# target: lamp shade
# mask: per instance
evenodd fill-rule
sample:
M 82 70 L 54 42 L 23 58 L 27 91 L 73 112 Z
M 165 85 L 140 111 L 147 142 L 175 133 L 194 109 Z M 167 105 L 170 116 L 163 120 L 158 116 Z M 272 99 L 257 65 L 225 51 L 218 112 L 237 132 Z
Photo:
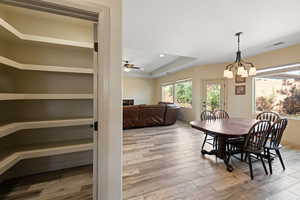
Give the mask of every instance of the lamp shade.
M 249 71 L 249 75 L 251 76 L 255 76 L 256 74 L 256 68 L 255 67 L 251 67 Z
M 229 70 L 227 78 L 233 78 L 233 73 L 234 72 L 230 71 Z
M 228 76 L 229 70 L 227 69 L 225 70 L 224 71 L 224 77 L 227 78 L 228 78 Z
M 243 70 L 241 76 L 244 78 L 248 77 L 248 71 L 244 69 Z
M 242 75 L 244 70 L 244 67 L 240 66 L 239 66 L 237 71 L 237 75 Z
M 128 68 L 124 68 L 125 73 L 126 72 L 130 72 L 131 70 Z

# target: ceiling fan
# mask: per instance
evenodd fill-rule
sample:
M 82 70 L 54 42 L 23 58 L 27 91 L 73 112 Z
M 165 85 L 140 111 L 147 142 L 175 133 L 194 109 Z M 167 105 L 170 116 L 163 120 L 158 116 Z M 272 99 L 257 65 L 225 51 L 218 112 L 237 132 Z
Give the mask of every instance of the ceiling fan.
M 124 60 L 123 63 L 124 61 L 124 65 L 123 65 L 125 73 L 126 72 L 130 72 L 132 70 L 138 70 L 143 71 L 144 69 L 144 68 L 136 66 L 128 61 L 129 60 Z

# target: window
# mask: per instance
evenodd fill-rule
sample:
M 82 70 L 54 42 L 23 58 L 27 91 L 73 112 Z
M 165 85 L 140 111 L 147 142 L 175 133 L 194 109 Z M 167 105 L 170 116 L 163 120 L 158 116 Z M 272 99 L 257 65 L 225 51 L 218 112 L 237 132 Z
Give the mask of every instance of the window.
M 162 86 L 162 100 L 163 102 L 167 102 L 174 103 L 174 95 L 173 97 L 174 91 L 173 92 L 174 88 L 174 85 L 172 84 L 170 85 L 168 85 Z
M 162 86 L 162 101 L 167 102 L 175 103 L 182 107 L 192 108 L 192 80 L 186 80 L 182 81 L 178 81 L 174 83 Z
M 175 103 L 176 103 L 182 107 L 192 108 L 192 82 L 190 79 L 189 81 L 185 81 L 179 82 L 175 84 Z
M 294 118 L 300 119 L 300 70 L 296 71 L 292 71 L 284 72 L 268 75 L 261 77 L 254 78 L 255 84 L 255 108 L 257 112 L 264 111 L 272 111 L 277 112 L 282 115 Z

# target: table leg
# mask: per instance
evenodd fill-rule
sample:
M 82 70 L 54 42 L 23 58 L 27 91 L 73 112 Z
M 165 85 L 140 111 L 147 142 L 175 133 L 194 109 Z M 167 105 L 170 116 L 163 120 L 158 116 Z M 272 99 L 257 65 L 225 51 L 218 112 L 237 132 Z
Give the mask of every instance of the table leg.
M 201 152 L 204 155 L 215 155 L 224 161 L 225 166 L 226 164 L 227 171 L 232 172 L 233 170 L 232 164 L 231 166 L 229 163 L 229 161 L 226 149 L 226 145 L 227 137 L 222 135 L 219 135 L 214 137 L 217 137 L 217 142 L 216 149 L 210 150 L 212 151 L 207 151 L 203 149 Z
M 226 137 L 222 135 L 218 135 L 218 137 L 217 156 L 223 160 L 226 166 L 227 170 L 227 171 L 232 172 L 233 170 L 233 169 L 232 165 L 230 165 L 226 149 L 226 142 L 227 138 Z

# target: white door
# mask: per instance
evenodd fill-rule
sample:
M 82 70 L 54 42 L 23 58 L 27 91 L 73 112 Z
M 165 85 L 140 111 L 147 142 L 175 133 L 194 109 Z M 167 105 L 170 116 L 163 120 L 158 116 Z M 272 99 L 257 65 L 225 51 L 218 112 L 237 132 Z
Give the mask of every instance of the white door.
M 217 109 L 221 109 L 226 110 L 226 103 L 225 99 L 226 95 L 225 85 L 225 81 L 221 79 L 217 80 L 204 80 L 203 83 L 203 87 L 202 92 L 203 90 L 202 97 L 202 111 L 205 110 L 209 110 L 213 111 Z

